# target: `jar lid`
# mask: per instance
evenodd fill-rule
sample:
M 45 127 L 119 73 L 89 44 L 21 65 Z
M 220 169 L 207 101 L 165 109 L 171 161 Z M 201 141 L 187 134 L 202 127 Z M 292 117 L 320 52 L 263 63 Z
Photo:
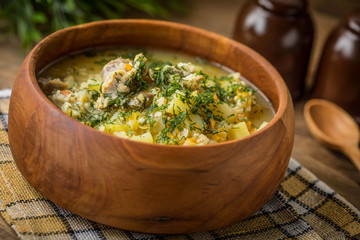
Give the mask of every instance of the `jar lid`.
M 356 9 L 358 10 L 353 11 L 349 14 L 347 18 L 347 22 L 348 28 L 352 31 L 357 34 L 360 34 L 360 9 Z
M 296 15 L 303 14 L 307 9 L 307 1 L 305 0 L 257 0 L 257 3 L 265 9 L 272 12 L 279 14 L 288 15 Z

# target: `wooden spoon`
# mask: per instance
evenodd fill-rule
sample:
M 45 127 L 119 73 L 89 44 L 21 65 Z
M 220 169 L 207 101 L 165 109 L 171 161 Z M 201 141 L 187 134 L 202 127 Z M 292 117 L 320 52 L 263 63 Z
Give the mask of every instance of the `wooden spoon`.
M 309 101 L 305 104 L 304 111 L 305 119 L 309 129 L 315 138 L 330 148 L 340 151 L 350 158 L 360 172 L 360 153 L 358 145 L 360 136 L 358 126 L 354 119 L 345 111 L 334 103 L 320 99 L 314 99 Z

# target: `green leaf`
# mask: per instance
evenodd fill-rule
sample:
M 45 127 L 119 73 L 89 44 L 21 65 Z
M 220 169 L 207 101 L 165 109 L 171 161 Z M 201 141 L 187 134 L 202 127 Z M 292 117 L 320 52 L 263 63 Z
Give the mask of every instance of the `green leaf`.
M 32 21 L 35 23 L 45 23 L 47 20 L 45 15 L 43 14 L 45 13 L 39 12 L 35 12 L 33 15 L 32 13 L 31 20 Z
M 40 40 L 43 35 L 62 28 L 76 24 L 111 18 L 122 18 L 125 13 L 130 13 L 135 10 L 145 13 L 151 16 L 167 17 L 171 11 L 175 11 L 180 12 L 184 3 L 180 0 L 104 0 L 98 1 L 76 0 L 0 0 L 0 19 L 5 19 L 6 26 L 1 29 L 6 34 L 17 34 L 22 41 L 24 47 L 29 47 L 35 42 Z
M 31 37 L 32 41 L 35 41 L 36 42 L 41 40 L 42 39 L 42 35 L 40 31 L 36 29 L 34 29 L 31 33 Z
M 185 6 L 183 2 L 184 1 L 178 0 L 170 0 L 168 1 L 164 1 L 165 5 L 170 8 L 170 10 L 176 11 L 177 12 L 181 14 L 187 14 L 188 12 L 188 10 Z
M 160 4 L 153 0 L 125 0 L 126 4 L 127 3 L 134 8 L 149 14 L 149 15 L 154 16 L 158 15 L 162 17 L 168 16 L 168 11 L 160 5 Z
M 76 5 L 74 1 L 75 0 L 66 0 L 66 5 L 68 8 L 69 12 L 77 10 L 76 9 Z
M 25 39 L 27 35 L 27 33 L 29 30 L 29 28 L 27 24 L 24 19 L 20 18 L 19 17 L 17 24 L 18 34 L 21 39 Z
M 103 3 L 101 1 L 97 1 L 96 3 L 100 10 L 106 17 L 110 19 L 114 19 L 118 18 L 118 16 L 115 11 L 114 11 L 107 6 Z

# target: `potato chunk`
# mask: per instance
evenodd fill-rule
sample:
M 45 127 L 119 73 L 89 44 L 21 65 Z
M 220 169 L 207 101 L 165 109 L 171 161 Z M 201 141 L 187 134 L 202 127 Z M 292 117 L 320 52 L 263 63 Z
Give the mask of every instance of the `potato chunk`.
M 130 139 L 133 140 L 141 142 L 149 143 L 153 143 L 153 138 L 151 134 L 152 133 L 146 132 L 148 133 L 144 133 L 144 134 L 131 137 Z
M 190 109 L 189 108 L 188 105 L 183 102 L 180 97 L 181 94 L 176 93 L 172 100 L 171 100 L 167 109 L 166 110 L 167 113 L 178 115 L 180 111 L 181 112 L 185 112 Z
M 232 123 L 236 121 L 236 111 L 231 107 L 227 104 L 225 103 L 221 103 L 216 106 L 216 113 L 217 113 L 224 118 L 225 121 L 229 123 Z
M 205 129 L 205 124 L 202 119 L 199 115 L 195 115 L 193 114 L 189 116 L 190 120 L 188 119 L 185 120 L 185 123 L 188 129 L 190 129 L 194 128 L 200 131 L 203 131 L 204 127 Z
M 228 131 L 228 139 L 230 140 L 234 140 L 242 138 L 247 136 L 251 134 L 250 133 L 245 122 L 241 122 L 233 126 L 233 128 Z

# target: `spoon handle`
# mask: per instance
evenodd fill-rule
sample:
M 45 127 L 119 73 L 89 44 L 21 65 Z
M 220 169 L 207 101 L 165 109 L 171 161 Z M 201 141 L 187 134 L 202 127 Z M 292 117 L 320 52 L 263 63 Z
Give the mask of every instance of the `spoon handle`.
M 359 146 L 353 145 L 355 146 L 351 146 L 344 148 L 344 152 L 351 160 L 360 172 L 360 151 L 358 147 Z

